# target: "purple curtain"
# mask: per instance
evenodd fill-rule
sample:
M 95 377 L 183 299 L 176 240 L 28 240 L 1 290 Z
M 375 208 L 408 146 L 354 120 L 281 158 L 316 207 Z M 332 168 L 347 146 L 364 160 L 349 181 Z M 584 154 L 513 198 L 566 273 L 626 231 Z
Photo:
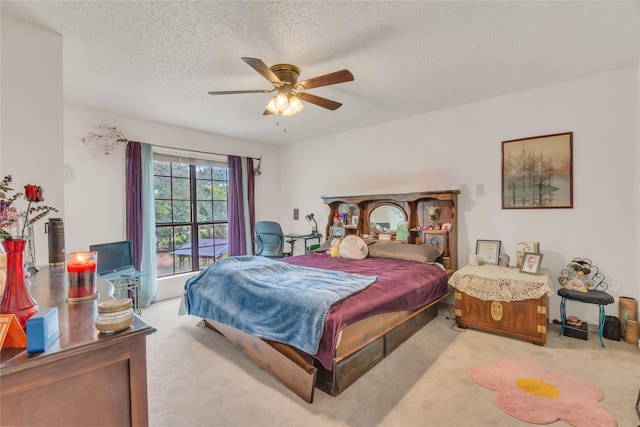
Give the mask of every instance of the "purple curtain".
M 129 141 L 127 145 L 126 154 L 126 238 L 132 242 L 134 265 L 135 269 L 140 269 L 142 254 L 143 224 L 142 195 L 142 179 L 141 144 L 138 142 Z
M 229 240 L 228 255 L 233 256 L 253 254 L 253 239 L 255 223 L 254 188 L 254 184 L 255 180 L 253 166 L 253 159 L 244 157 L 234 156 L 228 156 L 229 179 L 228 206 L 228 216 Z

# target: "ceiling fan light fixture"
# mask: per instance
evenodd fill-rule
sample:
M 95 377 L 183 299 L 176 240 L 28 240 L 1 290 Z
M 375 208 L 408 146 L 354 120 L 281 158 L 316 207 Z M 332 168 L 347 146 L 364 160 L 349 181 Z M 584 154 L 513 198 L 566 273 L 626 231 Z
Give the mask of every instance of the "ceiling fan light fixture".
M 295 109 L 290 106 L 284 111 L 281 113 L 283 117 L 293 116 L 294 115 L 300 112 L 304 109 L 304 105 L 300 104 L 300 108 L 296 109 Z
M 290 108 L 298 112 L 302 110 L 304 106 L 299 98 L 294 94 L 295 95 L 290 96 L 288 101 Z
M 275 97 L 274 97 L 270 99 L 270 100 L 266 107 L 266 108 L 270 113 L 274 114 L 278 114 L 279 112 L 275 105 Z
M 286 117 L 295 115 L 296 114 L 300 112 L 304 109 L 304 105 L 297 96 L 293 95 L 289 97 L 288 104 L 288 108 L 284 111 L 282 112 L 282 116 Z
M 289 105 L 289 101 L 287 93 L 283 91 L 281 91 L 275 96 L 274 101 L 274 105 L 277 110 L 281 112 L 285 111 L 288 107 Z

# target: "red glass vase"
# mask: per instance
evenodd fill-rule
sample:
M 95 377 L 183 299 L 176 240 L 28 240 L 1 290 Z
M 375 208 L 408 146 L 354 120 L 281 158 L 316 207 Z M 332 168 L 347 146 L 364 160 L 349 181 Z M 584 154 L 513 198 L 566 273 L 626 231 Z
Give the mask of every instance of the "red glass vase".
M 10 239 L 1 242 L 6 254 L 7 268 L 7 275 L 5 288 L 0 307 L 0 313 L 5 314 L 14 314 L 23 329 L 26 329 L 26 321 L 38 311 L 38 306 L 28 290 L 28 286 L 25 280 L 23 258 L 23 252 L 27 241 L 23 239 Z

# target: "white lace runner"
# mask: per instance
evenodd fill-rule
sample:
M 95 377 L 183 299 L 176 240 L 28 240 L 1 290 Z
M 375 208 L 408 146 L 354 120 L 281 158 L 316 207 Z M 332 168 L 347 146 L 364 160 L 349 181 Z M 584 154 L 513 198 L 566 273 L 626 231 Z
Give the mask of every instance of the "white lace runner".
M 554 292 L 548 269 L 541 269 L 538 275 L 520 273 L 518 268 L 507 268 L 494 265 L 472 266 L 468 265 L 455 272 L 449 280 L 449 284 L 461 292 L 479 299 L 489 301 L 518 301 L 538 298 L 546 294 L 551 296 Z

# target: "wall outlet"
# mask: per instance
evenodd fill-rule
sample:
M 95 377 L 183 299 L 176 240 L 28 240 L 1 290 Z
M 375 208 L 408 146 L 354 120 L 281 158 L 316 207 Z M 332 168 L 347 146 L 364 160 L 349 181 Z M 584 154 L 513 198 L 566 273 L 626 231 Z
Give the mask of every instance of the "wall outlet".
M 476 184 L 476 195 L 481 196 L 483 196 L 485 193 L 485 188 L 484 184 Z
M 294 208 L 293 213 L 293 218 L 294 220 L 298 220 L 299 218 L 299 210 L 298 208 Z

